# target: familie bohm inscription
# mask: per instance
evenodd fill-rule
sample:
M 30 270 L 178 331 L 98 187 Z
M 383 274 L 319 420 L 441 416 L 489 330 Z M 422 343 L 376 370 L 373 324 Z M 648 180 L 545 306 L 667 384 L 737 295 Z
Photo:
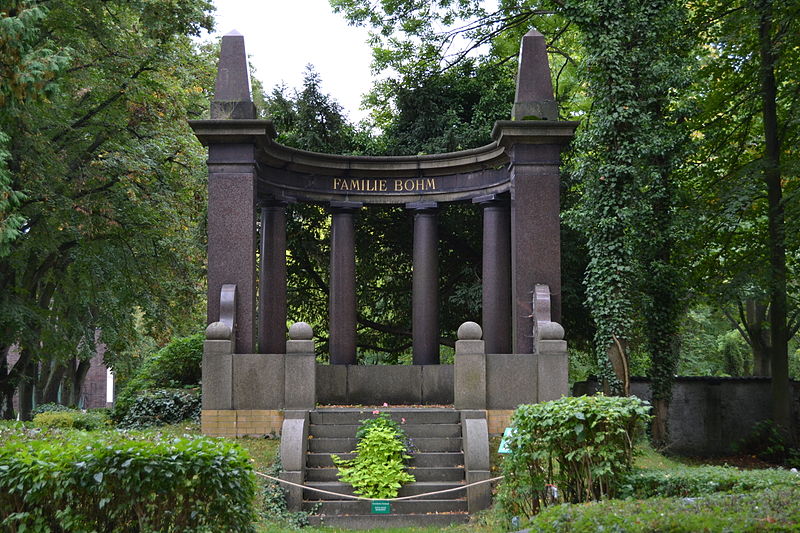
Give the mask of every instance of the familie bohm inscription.
M 437 190 L 436 178 L 411 178 L 405 179 L 401 178 L 381 179 L 336 178 L 335 178 L 333 178 L 332 187 L 334 191 L 381 192 L 393 193 L 396 192 L 412 192 L 433 191 Z

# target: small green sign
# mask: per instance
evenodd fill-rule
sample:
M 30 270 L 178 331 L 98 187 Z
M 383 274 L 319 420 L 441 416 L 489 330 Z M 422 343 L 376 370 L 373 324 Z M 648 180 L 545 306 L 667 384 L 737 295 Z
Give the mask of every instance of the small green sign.
M 390 514 L 391 510 L 390 503 L 389 501 L 371 501 L 371 514 Z
M 502 437 L 500 445 L 498 449 L 498 453 L 502 454 L 506 454 L 511 453 L 511 451 L 508 445 L 509 440 L 513 435 L 513 428 L 507 427 L 504 431 L 503 437 Z

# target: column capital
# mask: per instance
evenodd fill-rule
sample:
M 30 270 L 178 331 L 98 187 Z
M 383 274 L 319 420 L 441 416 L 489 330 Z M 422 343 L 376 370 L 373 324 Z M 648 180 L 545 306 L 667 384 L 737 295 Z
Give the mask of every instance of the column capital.
M 433 201 L 418 201 L 420 202 L 405 203 L 406 210 L 407 209 L 414 211 L 417 213 L 430 211 L 431 212 L 438 210 L 438 203 Z
M 297 202 L 296 198 L 285 196 L 280 197 L 275 197 L 261 198 L 259 201 L 259 208 L 284 208 L 291 204 L 293 204 Z
M 500 207 L 506 207 L 510 206 L 510 198 L 508 194 L 502 193 L 498 194 L 493 194 L 476 197 L 472 199 L 472 204 L 478 204 L 481 208 Z
M 333 213 L 355 213 L 363 207 L 363 202 L 339 201 L 331 201 L 329 204 L 329 210 Z

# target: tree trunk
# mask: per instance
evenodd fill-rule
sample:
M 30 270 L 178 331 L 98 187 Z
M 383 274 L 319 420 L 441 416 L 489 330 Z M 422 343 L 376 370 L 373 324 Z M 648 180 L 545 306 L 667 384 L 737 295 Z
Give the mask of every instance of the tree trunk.
M 786 282 L 786 256 L 785 231 L 780 162 L 780 143 L 777 118 L 777 89 L 774 70 L 775 59 L 772 38 L 772 0 L 758 0 L 760 10 L 759 33 L 761 68 L 760 72 L 762 93 L 765 152 L 764 180 L 767 188 L 770 267 L 769 274 L 771 360 L 772 364 L 772 418 L 788 438 L 790 430 L 790 401 L 788 371 L 788 344 Z
M 652 441 L 657 448 L 662 448 L 668 444 L 668 424 L 669 400 L 665 399 L 653 399 L 653 406 Z
M 58 402 L 58 393 L 67 367 L 62 363 L 53 361 L 53 362 L 47 374 L 45 383 L 42 390 L 42 403 L 54 403 Z
M 75 407 L 80 407 L 81 392 L 86 376 L 90 367 L 90 360 L 86 359 L 87 360 L 73 361 L 72 366 L 73 369 L 67 377 L 70 381 L 69 392 L 69 400 L 68 404 Z
M 744 326 L 748 333 L 750 338 L 748 339 L 751 349 L 753 357 L 753 375 L 767 377 L 771 375 L 770 347 L 771 345 L 769 328 L 767 328 L 767 305 L 754 299 L 747 299 L 745 303 L 745 312 L 746 322 Z
M 18 393 L 19 419 L 24 421 L 28 421 L 32 419 L 32 413 L 36 378 L 35 374 L 36 366 L 35 362 L 28 357 L 28 361 L 25 365 L 22 372 L 22 376 L 17 389 Z

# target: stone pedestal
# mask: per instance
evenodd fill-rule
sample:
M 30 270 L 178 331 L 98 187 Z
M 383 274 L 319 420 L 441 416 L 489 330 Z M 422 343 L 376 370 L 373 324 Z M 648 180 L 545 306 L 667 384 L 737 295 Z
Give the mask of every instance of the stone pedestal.
M 459 327 L 458 334 L 459 341 L 456 341 L 454 378 L 454 408 L 459 409 L 486 409 L 486 358 L 484 343 L 481 339 L 481 329 L 479 325 L 473 322 L 466 322 Z
M 284 405 L 286 410 L 307 409 L 313 409 L 316 404 L 316 365 L 314 349 L 313 334 L 311 327 L 307 323 L 300 322 L 292 325 L 289 330 L 289 340 L 286 344 L 285 375 L 285 396 Z

